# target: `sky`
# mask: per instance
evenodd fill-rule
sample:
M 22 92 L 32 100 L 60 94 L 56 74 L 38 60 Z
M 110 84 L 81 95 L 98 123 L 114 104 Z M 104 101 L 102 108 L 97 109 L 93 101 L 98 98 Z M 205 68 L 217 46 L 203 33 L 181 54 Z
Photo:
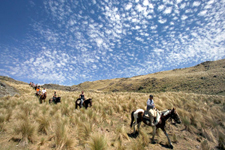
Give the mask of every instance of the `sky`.
M 0 75 L 7 76 L 17 80 L 27 82 L 32 82 L 40 84 L 51 83 L 63 85 L 76 85 L 88 81 L 92 81 L 136 76 L 180 68 L 190 67 L 206 61 L 213 61 L 225 58 L 225 0 L 0 0 Z

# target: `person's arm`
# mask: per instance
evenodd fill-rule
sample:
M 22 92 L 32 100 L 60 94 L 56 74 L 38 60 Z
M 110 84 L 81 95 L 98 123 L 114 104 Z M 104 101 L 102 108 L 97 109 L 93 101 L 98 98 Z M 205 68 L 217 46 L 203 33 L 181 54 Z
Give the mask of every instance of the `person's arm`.
M 147 102 L 147 106 L 150 106 L 150 100 L 148 98 Z

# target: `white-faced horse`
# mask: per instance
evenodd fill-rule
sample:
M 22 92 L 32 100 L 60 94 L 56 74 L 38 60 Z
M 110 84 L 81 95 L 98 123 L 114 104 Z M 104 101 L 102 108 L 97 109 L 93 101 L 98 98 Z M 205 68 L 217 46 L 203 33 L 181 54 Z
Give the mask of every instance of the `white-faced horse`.
M 172 110 L 168 109 L 160 112 L 160 117 L 157 118 L 160 119 L 155 122 L 159 122 L 153 127 L 153 131 L 152 142 L 154 142 L 154 137 L 158 128 L 161 128 L 164 133 L 167 137 L 168 141 L 170 145 L 170 148 L 173 148 L 173 146 L 165 129 L 166 121 L 168 118 L 174 119 L 175 122 L 179 124 L 181 123 L 179 116 L 174 107 Z M 135 125 L 139 124 L 138 125 L 138 130 L 139 130 L 141 122 L 144 122 L 145 124 L 150 126 L 150 122 L 148 117 L 147 119 L 144 115 L 144 110 L 142 109 L 137 109 L 137 110 L 132 112 L 131 115 L 131 122 L 130 127 L 134 126 L 133 127 L 134 131 L 135 134 Z M 135 122 L 133 121 L 135 120 Z M 134 125 L 133 123 L 134 122 Z

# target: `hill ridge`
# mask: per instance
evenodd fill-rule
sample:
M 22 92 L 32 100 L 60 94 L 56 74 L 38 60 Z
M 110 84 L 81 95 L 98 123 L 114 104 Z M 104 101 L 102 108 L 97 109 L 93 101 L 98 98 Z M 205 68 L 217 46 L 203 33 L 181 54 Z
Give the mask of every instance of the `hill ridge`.
M 177 92 L 179 91 L 204 94 L 210 94 L 225 95 L 225 59 L 215 61 L 206 61 L 192 67 L 185 68 L 181 68 L 165 71 L 158 72 L 145 75 L 141 75 L 135 76 L 128 78 L 122 78 L 108 79 L 93 81 L 88 81 L 81 83 L 77 85 L 67 86 L 55 84 L 45 84 L 41 86 L 50 89 L 69 91 L 79 91 L 84 90 L 84 91 L 107 92 L 140 92 L 144 93 L 155 92 Z M 18 81 L 5 77 L 0 76 L 0 81 L 5 80 L 13 82 L 19 82 L 23 83 L 25 82 Z

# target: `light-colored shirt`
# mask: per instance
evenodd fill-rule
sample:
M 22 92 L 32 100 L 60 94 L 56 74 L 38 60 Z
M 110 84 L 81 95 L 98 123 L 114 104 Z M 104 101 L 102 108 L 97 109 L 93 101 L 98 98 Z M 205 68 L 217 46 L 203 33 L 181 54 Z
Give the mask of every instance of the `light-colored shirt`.
M 43 94 L 46 93 L 46 90 L 43 89 L 42 92 Z
M 154 108 L 155 107 L 153 99 L 152 100 L 148 99 L 147 102 L 147 107 Z

